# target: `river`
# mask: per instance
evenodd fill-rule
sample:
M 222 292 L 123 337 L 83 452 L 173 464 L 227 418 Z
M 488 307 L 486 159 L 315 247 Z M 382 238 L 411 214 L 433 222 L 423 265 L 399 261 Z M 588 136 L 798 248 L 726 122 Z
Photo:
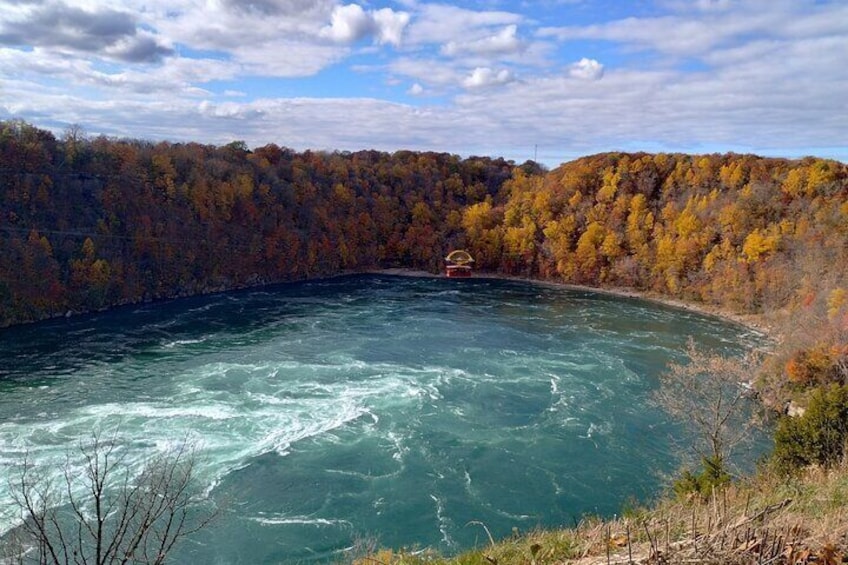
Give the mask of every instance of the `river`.
M 200 488 L 222 509 L 218 519 L 178 548 L 177 562 L 254 564 L 344 559 L 355 545 L 376 540 L 380 545 L 411 548 L 432 547 L 449 553 L 487 542 L 481 522 L 497 537 L 539 526 L 569 525 L 586 514 L 614 515 L 630 499 L 645 500 L 657 494 L 680 461 L 670 438 L 681 433 L 649 399 L 667 362 L 680 359 L 690 335 L 700 347 L 737 354 L 761 338 L 747 329 L 710 317 L 644 301 L 524 282 L 484 279 L 459 280 L 361 275 L 121 308 L 102 313 L 12 328 L 0 332 L 0 508 L 3 530 L 14 526 L 8 483 L 24 455 L 58 477 L 67 455 L 96 430 L 119 442 L 135 466 L 187 439 L 197 454 Z

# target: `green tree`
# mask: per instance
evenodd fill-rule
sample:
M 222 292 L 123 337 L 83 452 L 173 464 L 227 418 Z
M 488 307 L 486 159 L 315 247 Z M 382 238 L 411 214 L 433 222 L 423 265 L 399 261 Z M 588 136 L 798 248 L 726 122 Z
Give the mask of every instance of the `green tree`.
M 774 463 L 781 472 L 790 473 L 810 465 L 818 465 L 829 467 L 842 461 L 846 454 L 845 448 L 848 441 L 848 385 L 833 384 L 813 391 L 810 396 L 808 406 L 803 415 L 799 417 L 784 417 L 779 423 L 775 435 Z

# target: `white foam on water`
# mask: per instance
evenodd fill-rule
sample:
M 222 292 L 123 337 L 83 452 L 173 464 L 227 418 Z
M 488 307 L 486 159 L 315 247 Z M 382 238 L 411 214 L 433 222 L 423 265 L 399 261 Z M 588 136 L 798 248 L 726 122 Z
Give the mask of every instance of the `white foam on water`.
M 403 464 L 405 456 L 409 453 L 409 448 L 403 442 L 403 436 L 398 434 L 393 431 L 389 431 L 386 436 L 392 443 L 394 447 L 394 451 L 391 458 L 400 463 Z
M 526 514 L 516 514 L 510 513 L 501 509 L 496 508 L 492 507 L 492 510 L 499 515 L 513 521 L 523 521 L 530 520 L 535 518 L 535 516 Z
M 217 403 L 198 405 L 175 406 L 164 402 L 112 403 L 88 406 L 79 411 L 83 417 L 88 416 L 101 421 L 112 419 L 137 419 L 159 421 L 172 419 L 192 419 L 229 420 L 239 416 L 233 407 L 227 404 Z
M 435 502 L 436 510 L 436 515 L 438 526 L 442 541 L 447 547 L 452 547 L 456 544 L 450 535 L 450 530 L 451 522 L 445 513 L 444 503 L 442 499 L 431 493 L 430 498 Z
M 550 480 L 555 494 L 558 495 L 562 494 L 565 491 L 559 483 L 557 474 L 546 471 L 546 473 Z
M 592 422 L 589 426 L 586 431 L 585 435 L 578 436 L 583 439 L 591 439 L 595 438 L 599 436 L 605 436 L 610 434 L 612 430 L 612 425 L 608 422 L 596 423 Z
M 49 473 L 60 480 L 67 451 L 77 448 L 80 438 L 90 437 L 91 430 L 115 430 L 115 440 L 126 447 L 128 460 L 138 469 L 155 454 L 168 452 L 180 439 L 187 439 L 198 454 L 200 474 L 207 485 L 217 485 L 227 474 L 243 467 L 253 458 L 272 452 L 285 457 L 295 442 L 328 434 L 365 416 L 370 427 L 379 424 L 381 407 L 388 403 L 406 402 L 437 397 L 432 386 L 416 384 L 414 377 L 388 373 L 357 381 L 336 380 L 325 384 L 299 380 L 280 382 L 279 371 L 289 365 L 288 373 L 304 367 L 291 363 L 242 364 L 217 362 L 195 368 L 176 380 L 176 394 L 169 397 L 127 402 L 104 402 L 76 407 L 59 414 L 42 413 L 39 418 L 21 418 L 0 424 L 0 453 L 10 460 L 18 460 L 26 453 L 37 464 L 50 468 Z M 4 531 L 17 523 L 13 515 L 0 512 L 0 528 Z M 0 484 L 0 505 L 7 507 L 10 500 L 7 484 Z M 395 457 L 400 461 L 407 450 L 395 436 Z M 330 365 L 322 367 L 325 373 L 365 366 L 361 364 L 348 364 L 346 369 Z M 257 391 L 244 393 L 246 384 L 257 387 Z
M 342 527 L 346 529 L 352 529 L 353 525 L 349 520 L 317 518 L 306 516 L 295 516 L 267 514 L 259 514 L 258 516 L 248 517 L 248 520 L 267 526 L 292 525 L 305 525 L 319 527 Z
M 378 415 L 368 409 L 366 409 L 364 413 L 365 415 L 369 416 L 372 420 L 372 424 L 376 425 L 377 424 L 378 424 L 380 419 Z
M 162 344 L 162 347 L 166 349 L 173 349 L 181 346 L 198 344 L 206 342 L 208 338 L 204 337 L 204 338 L 191 339 L 187 339 L 167 341 Z
M 466 413 L 464 409 L 460 406 L 453 406 L 449 408 L 450 413 L 456 416 L 460 419 L 465 419 L 466 417 Z
M 399 476 L 403 469 L 399 469 L 395 471 L 383 474 L 374 474 L 369 471 L 368 473 L 338 469 L 334 469 L 326 468 L 324 472 L 337 475 L 353 477 L 367 481 L 380 480 Z

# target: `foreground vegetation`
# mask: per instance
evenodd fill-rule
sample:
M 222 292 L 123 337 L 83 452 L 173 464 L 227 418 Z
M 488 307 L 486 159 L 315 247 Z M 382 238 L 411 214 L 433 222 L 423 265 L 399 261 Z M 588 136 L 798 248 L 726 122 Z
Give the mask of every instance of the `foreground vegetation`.
M 75 127 L 60 138 L 23 122 L 0 122 L 0 326 L 136 302 L 378 268 L 401 267 L 439 272 L 448 249 L 468 248 L 485 271 L 601 287 L 625 288 L 759 317 L 773 329 L 774 347 L 748 378 L 764 403 L 779 412 L 808 413 L 807 417 L 779 422 L 776 453 L 768 469 L 755 478 L 726 488 L 721 460 L 711 453 L 687 479 L 694 498 L 678 494 L 631 518 L 609 522 L 587 520 L 575 530 L 535 534 L 457 558 L 461 562 L 553 562 L 582 557 L 601 563 L 621 544 L 650 562 L 778 563 L 833 562 L 846 546 L 844 447 L 848 423 L 848 165 L 814 158 L 791 160 L 732 154 L 701 155 L 608 153 L 577 159 L 547 173 L 532 161 L 519 166 L 501 159 L 410 152 L 300 153 L 271 144 L 251 151 L 239 141 L 222 147 L 86 137 Z M 368 558 L 383 562 L 423 558 L 392 554 Z
M 848 549 L 848 466 L 842 465 L 829 470 L 811 469 L 789 480 L 782 476 L 763 472 L 756 477 L 720 490 L 704 500 L 668 498 L 652 507 L 630 510 L 623 517 L 607 520 L 587 518 L 574 528 L 518 533 L 506 540 L 492 541 L 479 548 L 448 558 L 431 552 L 387 550 L 375 551 L 355 559 L 355 564 L 416 565 L 430 564 L 457 565 L 555 564 L 598 565 L 634 563 L 645 564 L 799 564 L 817 563 L 831 565 L 843 563 Z M 483 527 L 473 523 L 469 527 Z

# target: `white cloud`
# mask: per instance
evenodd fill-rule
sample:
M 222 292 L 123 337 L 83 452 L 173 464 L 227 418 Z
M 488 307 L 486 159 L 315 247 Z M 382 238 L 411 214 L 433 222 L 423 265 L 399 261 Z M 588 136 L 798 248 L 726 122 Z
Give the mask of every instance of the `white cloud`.
M 553 154 L 549 162 L 568 155 L 613 149 L 649 147 L 696 151 L 706 146 L 748 151 L 792 152 L 794 147 L 841 146 L 848 128 L 848 114 L 834 110 L 844 107 L 848 70 L 830 68 L 837 54 L 816 62 L 818 51 L 835 51 L 837 40 L 820 40 L 787 48 L 774 53 L 786 64 L 774 75 L 770 61 L 753 60 L 711 73 L 688 75 L 674 71 L 617 70 L 600 81 L 577 81 L 565 75 L 528 78 L 510 83 L 509 89 L 474 88 L 447 105 L 417 107 L 370 99 L 266 99 L 221 105 L 183 96 L 158 97 L 156 104 L 143 97 L 99 102 L 17 81 L 3 83 L 3 103 L 12 114 L 38 116 L 51 109 L 50 120 L 83 123 L 89 132 L 133 137 L 225 143 L 234 139 L 245 139 L 252 147 L 272 142 L 296 148 L 355 149 L 370 147 L 389 150 L 402 148 L 499 155 L 523 160 L 532 156 L 519 150 L 536 144 Z M 491 70 L 477 74 L 479 79 L 493 75 Z
M 336 0 L 255 0 L 251 2 L 236 0 L 146 0 L 143 9 L 139 7 L 139 0 L 117 0 L 129 4 L 135 4 L 135 9 L 146 25 L 157 30 L 183 53 L 201 51 L 201 55 L 182 55 L 187 58 L 207 57 L 226 60 L 241 68 L 241 75 L 291 77 L 311 76 L 344 58 L 349 53 L 344 45 L 328 44 L 327 39 L 321 37 L 321 30 L 331 22 Z
M 224 61 L 206 60 L 189 60 L 181 58 L 169 58 L 160 65 L 153 67 L 124 68 L 118 71 L 108 72 L 98 69 L 94 62 L 86 59 L 75 59 L 38 48 L 30 52 L 13 49 L 0 49 L 0 76 L 15 76 L 32 84 L 38 90 L 38 82 L 48 78 L 51 82 L 61 81 L 63 91 L 70 96 L 78 90 L 96 88 L 101 96 L 112 98 L 147 97 L 154 93 L 166 92 L 174 96 L 195 96 L 207 93 L 196 85 L 210 81 L 231 79 L 237 75 L 240 67 Z
M 277 38 L 305 40 L 317 37 L 322 27 L 330 23 L 333 11 L 339 4 L 336 0 L 256 0 L 249 2 L 242 0 L 125 0 L 115 0 L 126 5 L 127 9 L 135 11 L 144 22 L 175 42 L 201 49 L 226 50 L 245 43 L 266 43 Z
M 348 43 L 357 41 L 374 32 L 374 20 L 358 4 L 350 4 L 343 6 L 337 6 L 334 10 L 331 17 L 331 23 L 321 30 L 321 35 L 336 41 Z
M 262 43 L 253 44 L 249 43 L 234 49 L 230 52 L 235 63 L 241 66 L 241 76 L 264 76 L 297 78 L 315 75 L 323 69 L 344 59 L 349 53 L 348 48 L 335 45 L 316 45 L 306 42 L 281 38 Z
M 466 88 L 479 88 L 514 81 L 513 69 L 531 66 L 540 68 L 548 63 L 549 42 L 524 38 L 519 30 L 527 22 L 524 15 L 507 11 L 487 10 L 474 10 L 440 3 L 409 2 L 404 5 L 414 12 L 404 38 L 404 56 L 393 61 L 387 66 L 392 72 L 413 80 L 430 89 L 439 90 L 443 94 L 459 86 Z M 486 5 L 504 4 L 492 2 Z
M 675 57 L 705 56 L 714 49 L 764 38 L 780 39 L 819 36 L 826 34 L 848 34 L 848 4 L 811 5 L 807 2 L 793 2 L 750 0 L 734 3 L 732 7 L 724 0 L 699 0 L 693 8 L 691 2 L 679 3 L 677 14 L 652 17 L 629 17 L 594 25 L 551 27 L 541 28 L 538 33 L 542 38 L 554 38 L 565 42 L 584 39 L 599 39 L 617 43 L 626 50 L 652 50 Z
M 582 58 L 581 60 L 569 66 L 568 73 L 570 77 L 586 80 L 598 80 L 604 75 L 604 66 L 594 59 Z
M 395 60 L 389 64 L 388 70 L 393 73 L 411 78 L 418 82 L 430 85 L 436 85 L 444 87 L 455 85 L 460 82 L 462 75 L 460 71 L 438 60 L 422 58 L 405 57 Z
M 656 18 L 629 18 L 600 25 L 593 25 L 585 27 L 573 27 L 545 28 L 540 31 L 540 36 L 557 38 L 561 41 L 571 41 L 585 39 L 598 39 L 616 42 L 626 45 L 630 49 L 638 48 L 643 49 L 649 48 L 678 55 L 691 55 L 703 52 L 720 43 L 731 28 L 717 23 L 704 20 L 692 20 L 680 17 L 667 16 Z
M 506 69 L 496 70 L 486 67 L 476 67 L 463 81 L 463 87 L 470 89 L 474 89 L 506 84 L 515 80 L 512 72 Z
M 568 13 L 567 2 L 477 2 L 473 5 L 521 7 L 524 13 L 467 9 L 423 0 L 403 0 L 404 12 L 385 8 L 389 0 L 145 0 L 73 0 L 0 0 L 0 75 L 0 117 L 18 116 L 41 125 L 80 123 L 92 134 L 223 143 L 242 138 L 254 146 L 274 142 L 296 148 L 387 149 L 410 148 L 531 158 L 520 149 L 537 145 L 562 155 L 613 149 L 666 148 L 677 151 L 720 150 L 792 152 L 801 147 L 838 147 L 847 158 L 848 101 L 848 3 L 805 0 L 656 0 L 656 16 L 625 17 L 612 21 L 599 16 L 595 25 L 577 25 L 563 18 L 560 26 L 538 30 L 539 20 L 552 21 L 551 12 L 533 15 L 540 3 Z M 326 77 L 350 57 L 357 57 L 347 69 L 375 75 L 353 94 L 341 79 L 330 90 L 313 98 L 298 98 L 299 78 L 326 70 Z M 48 26 L 50 12 L 37 10 L 65 2 L 57 13 L 70 15 L 55 37 Z M 403 92 L 416 97 L 409 106 L 363 95 L 404 97 Z M 101 22 L 97 33 L 82 33 L 84 22 Z M 32 32 L 32 44 L 19 45 L 24 27 Z M 264 98 L 256 99 L 255 83 L 261 83 Z
M 731 5 L 731 0 L 697 0 L 696 4 L 699 9 L 705 11 L 712 11 L 716 10 L 721 11 L 728 9 Z
M 410 21 L 410 15 L 404 12 L 396 12 L 388 8 L 366 12 L 359 4 L 348 4 L 350 5 L 337 6 L 333 11 L 330 24 L 321 29 L 321 36 L 343 43 L 353 43 L 373 34 L 378 43 L 400 45 L 404 29 Z
M 373 13 L 373 17 L 377 30 L 377 38 L 379 43 L 384 44 L 391 44 L 397 46 L 401 45 L 403 33 L 410 21 L 410 15 L 405 12 L 396 12 L 388 8 L 384 8 Z
M 408 42 L 415 45 L 430 44 L 445 44 L 455 41 L 466 41 L 491 35 L 492 30 L 506 26 L 519 24 L 525 19 L 519 14 L 496 11 L 475 11 L 445 4 L 428 4 L 419 5 L 414 21 L 410 24 L 408 32 Z
M 198 106 L 198 110 L 200 114 L 207 117 L 245 120 L 262 117 L 264 112 L 260 108 L 251 107 L 251 105 L 240 104 L 233 102 L 227 102 L 216 104 L 204 99 Z
M 468 41 L 451 41 L 444 45 L 441 51 L 444 55 L 453 56 L 467 53 L 475 55 L 489 56 L 515 53 L 524 50 L 526 46 L 517 36 L 517 26 L 513 24 L 505 27 L 498 33 L 481 38 Z

